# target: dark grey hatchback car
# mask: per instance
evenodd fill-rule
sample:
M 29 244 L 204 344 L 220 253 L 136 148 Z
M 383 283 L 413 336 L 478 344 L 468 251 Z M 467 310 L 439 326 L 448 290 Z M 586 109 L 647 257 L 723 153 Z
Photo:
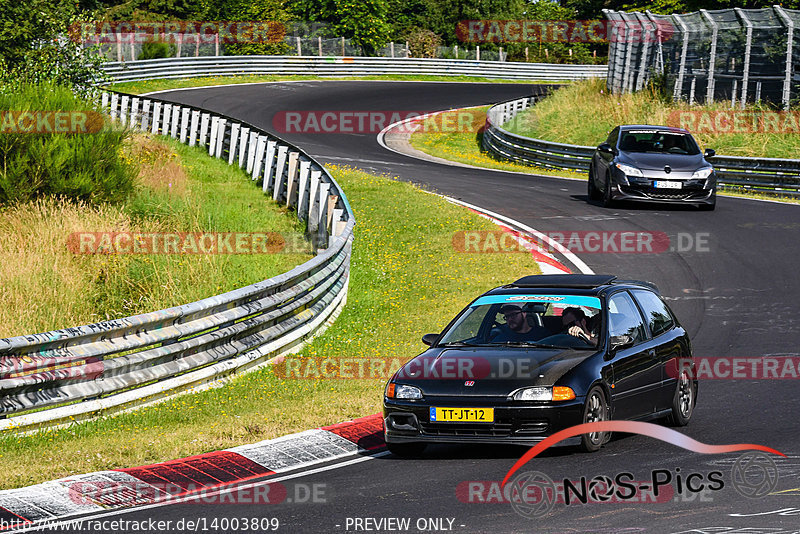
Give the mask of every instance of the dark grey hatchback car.
M 663 126 L 641 125 L 622 125 L 613 129 L 605 142 L 598 146 L 592 157 L 589 170 L 588 193 L 590 199 L 603 201 L 603 206 L 610 206 L 615 200 L 632 200 L 698 204 L 701 209 L 714 210 L 716 201 L 716 179 L 713 167 L 705 160 L 714 156 L 715 152 L 709 148 L 703 153 L 688 130 Z

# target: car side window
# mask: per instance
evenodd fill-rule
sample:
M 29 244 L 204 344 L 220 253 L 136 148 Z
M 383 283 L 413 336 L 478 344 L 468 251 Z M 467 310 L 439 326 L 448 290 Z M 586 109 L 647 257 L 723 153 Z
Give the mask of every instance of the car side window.
M 674 325 L 673 318 L 666 305 L 656 294 L 646 290 L 631 290 L 634 296 L 640 305 L 648 322 L 653 338 L 671 329 Z
M 617 142 L 619 135 L 619 127 L 615 127 L 610 133 L 608 137 L 606 142 L 612 147 L 616 147 Z
M 630 335 L 635 345 L 646 339 L 645 327 L 640 313 L 630 296 L 625 292 L 620 292 L 611 296 L 608 301 L 609 336 Z

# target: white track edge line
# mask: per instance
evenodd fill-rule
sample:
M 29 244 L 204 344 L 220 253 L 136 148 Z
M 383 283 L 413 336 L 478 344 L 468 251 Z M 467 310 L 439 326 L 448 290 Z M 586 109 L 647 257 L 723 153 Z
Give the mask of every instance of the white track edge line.
M 180 499 L 171 500 L 140 506 L 135 506 L 108 511 L 104 513 L 82 516 L 76 514 L 72 519 L 67 519 L 71 516 L 64 516 L 56 522 L 48 522 L 44 520 L 38 526 L 37 524 L 6 532 L 33 532 L 44 529 L 52 529 L 63 525 L 65 526 L 82 521 L 91 521 L 102 518 L 126 514 L 176 504 L 183 504 L 195 500 L 198 496 L 188 496 Z M 343 462 L 261 481 L 202 493 L 203 498 L 244 490 L 260 486 L 340 468 L 389 455 L 389 451 L 383 451 Z M 364 454 L 364 450 L 351 454 Z

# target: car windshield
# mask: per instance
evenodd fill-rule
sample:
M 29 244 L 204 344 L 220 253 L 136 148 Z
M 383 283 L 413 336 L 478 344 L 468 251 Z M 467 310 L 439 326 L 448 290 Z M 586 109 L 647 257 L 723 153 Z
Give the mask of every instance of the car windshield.
M 649 130 L 627 130 L 622 133 L 619 146 L 620 151 L 627 152 L 647 152 L 677 154 L 688 155 L 695 155 L 700 153 L 699 148 L 691 135 L 677 132 Z
M 552 294 L 524 295 L 515 294 L 486 296 L 480 298 L 470 305 L 444 333 L 439 345 L 458 346 L 473 345 L 569 347 L 574 348 L 592 348 L 597 345 L 600 327 L 600 299 L 590 296 Z

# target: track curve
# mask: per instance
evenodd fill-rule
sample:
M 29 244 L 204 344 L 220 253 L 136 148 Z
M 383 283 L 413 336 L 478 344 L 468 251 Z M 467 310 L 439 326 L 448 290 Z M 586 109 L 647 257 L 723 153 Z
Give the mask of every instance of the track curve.
M 655 281 L 691 335 L 696 356 L 748 357 L 772 355 L 800 355 L 798 240 L 800 236 L 800 206 L 721 197 L 715 212 L 701 212 L 689 207 L 625 205 L 610 210 L 586 201 L 585 182 L 455 167 L 413 159 L 382 149 L 373 134 L 278 134 L 323 163 L 349 164 L 372 172 L 388 173 L 513 218 L 543 232 L 598 231 L 654 231 L 667 233 L 673 243 L 706 236 L 707 250 L 672 251 L 659 254 L 584 254 L 580 256 L 595 272 Z M 347 517 L 411 517 L 413 526 L 416 518 L 454 518 L 451 530 L 465 532 L 517 532 L 525 529 L 546 532 L 677 532 L 714 527 L 785 527 L 800 524 L 799 518 L 775 513 L 752 517 L 735 516 L 798 506 L 796 494 L 771 495 L 757 500 L 746 499 L 729 487 L 704 497 L 679 496 L 665 503 L 571 505 L 559 507 L 549 516 L 532 521 L 515 513 L 508 504 L 464 503 L 455 492 L 467 481 L 498 481 L 524 450 L 513 447 L 461 447 L 437 446 L 421 461 L 403 461 L 387 455 L 355 466 L 307 476 L 311 482 L 327 484 L 327 503 L 283 503 L 265 510 L 245 510 L 240 505 L 213 511 L 219 515 L 263 515 L 280 517 L 291 532 L 347 531 Z M 546 89 L 540 85 L 413 82 L 307 81 L 230 86 L 163 92 L 159 97 L 224 113 L 273 131 L 272 117 L 285 110 L 428 111 L 493 103 Z M 800 406 L 796 380 L 713 380 L 700 383 L 699 401 L 692 423 L 681 432 L 709 444 L 760 443 L 782 451 L 789 458 L 777 461 L 783 489 L 800 487 L 800 422 L 796 415 Z M 719 468 L 728 478 L 732 457 L 698 455 L 634 435 L 614 440 L 593 456 L 556 450 L 539 458 L 532 467 L 557 480 L 632 472 L 637 480 L 649 479 L 653 469 L 706 473 Z M 159 517 L 185 517 L 199 513 L 192 505 L 174 505 L 160 510 Z M 126 518 L 149 514 L 145 511 L 126 513 Z

